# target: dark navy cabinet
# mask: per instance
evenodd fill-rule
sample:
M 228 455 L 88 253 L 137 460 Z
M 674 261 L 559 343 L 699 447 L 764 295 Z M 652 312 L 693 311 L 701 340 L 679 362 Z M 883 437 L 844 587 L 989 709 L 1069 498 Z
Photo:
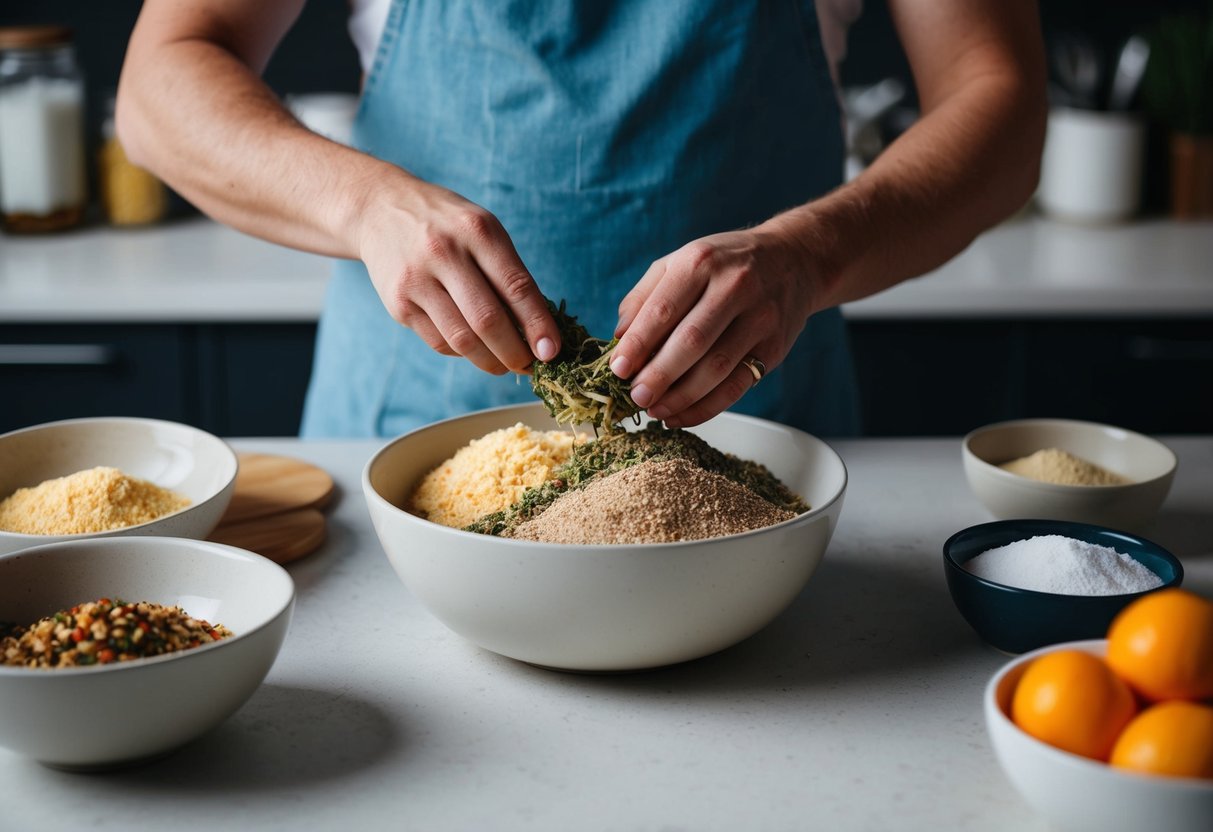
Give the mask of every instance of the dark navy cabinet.
M 1098 421 L 1148 433 L 1213 433 L 1213 319 L 1151 320 L 916 320 L 911 321 L 861 320 L 851 322 L 851 336 L 860 380 L 865 434 L 889 436 L 960 435 L 988 422 L 1027 417 L 1060 417 Z
M 193 424 L 222 436 L 289 436 L 297 433 L 311 362 L 314 324 L 108 324 L 0 325 L 0 432 L 48 421 L 89 416 L 124 415 L 160 418 Z

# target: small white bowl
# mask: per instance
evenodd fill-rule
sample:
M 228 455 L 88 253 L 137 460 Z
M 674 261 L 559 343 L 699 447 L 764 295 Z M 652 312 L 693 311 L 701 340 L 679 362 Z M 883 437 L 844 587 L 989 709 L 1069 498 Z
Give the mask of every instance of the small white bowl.
M 98 466 L 114 467 L 129 475 L 177 492 L 190 499 L 190 506 L 150 522 L 103 532 L 66 535 L 24 534 L 0 530 L 0 554 L 55 541 L 117 536 L 158 535 L 203 539 L 215 528 L 231 500 L 238 466 L 236 454 L 226 443 L 208 432 L 183 424 L 160 420 L 125 417 L 100 417 L 59 421 L 21 429 L 0 435 L 0 500 L 20 489 Z
M 167 752 L 201 735 L 234 713 L 257 688 L 273 664 L 288 628 L 294 601 L 294 584 L 286 570 L 257 554 L 213 542 L 163 537 L 126 537 L 59 542 L 0 556 L 0 620 L 26 625 L 62 609 L 103 597 L 181 606 L 189 615 L 229 627 L 235 636 L 207 645 L 157 657 L 85 667 L 34 669 L 0 666 L 0 746 L 52 766 L 66 768 L 99 768 L 127 764 Z
M 767 625 L 799 594 L 820 562 L 840 514 L 848 476 L 841 458 L 821 440 L 783 425 L 727 412 L 692 430 L 717 449 L 762 463 L 810 504 L 813 510 L 775 525 L 741 534 L 690 542 L 638 545 L 566 545 L 506 539 L 453 529 L 416 517 L 400 508 L 422 477 L 473 439 L 520 422 L 540 431 L 559 428 L 539 403 L 483 411 L 429 425 L 391 441 L 368 462 L 363 475 L 364 492 L 377 535 L 395 571 L 411 592 L 450 629 L 490 651 L 550 668 L 595 672 L 638 670 L 690 660 L 734 645 Z
M 962 452 L 965 477 L 976 496 L 995 517 L 1002 519 L 1049 519 L 1074 521 L 1138 532 L 1157 514 L 1169 491 L 1177 463 L 1175 455 L 1165 444 L 1141 434 L 1113 426 L 1067 419 L 1027 419 L 992 424 L 973 431 L 963 438 Z M 1003 470 L 997 466 L 1047 448 L 1058 448 L 1130 479 L 1129 484 L 1106 486 L 1064 485 L 1042 482 Z
M 1207 780 L 1146 775 L 1127 771 L 1058 749 L 1036 739 L 1019 729 L 1008 716 L 1015 687 L 1030 662 L 1041 655 L 1066 649 L 1079 649 L 1102 657 L 1106 652 L 1106 639 L 1060 643 L 1027 653 L 1004 665 L 990 680 L 984 694 L 984 712 L 987 729 L 997 758 L 1004 772 L 1021 796 L 1054 827 L 1065 832 L 1140 832 L 1144 830 L 1166 830 L 1170 832 L 1209 832 L 1213 819 L 1213 782 Z

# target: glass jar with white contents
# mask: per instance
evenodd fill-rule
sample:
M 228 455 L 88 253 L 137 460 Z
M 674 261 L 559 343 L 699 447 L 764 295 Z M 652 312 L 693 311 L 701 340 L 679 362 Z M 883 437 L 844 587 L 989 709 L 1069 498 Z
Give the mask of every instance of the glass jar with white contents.
M 71 31 L 59 26 L 34 26 L 26 27 L 0 27 L 0 217 L 6 230 L 20 233 L 54 231 L 77 225 L 83 219 L 87 198 L 84 140 L 84 84 L 76 60 Z

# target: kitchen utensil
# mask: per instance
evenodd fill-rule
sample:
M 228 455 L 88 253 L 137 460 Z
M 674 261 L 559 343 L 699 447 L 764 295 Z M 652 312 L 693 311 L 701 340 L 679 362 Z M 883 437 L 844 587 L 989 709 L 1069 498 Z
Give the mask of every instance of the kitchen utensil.
M 322 469 L 298 459 L 273 454 L 251 453 L 238 453 L 239 469 L 231 501 L 220 523 L 229 524 L 308 507 L 323 509 L 334 494 L 332 477 Z
M 1150 48 L 1147 40 L 1143 37 L 1135 35 L 1128 38 L 1120 51 L 1114 73 L 1108 97 L 1108 109 L 1114 111 L 1125 110 L 1129 108 L 1140 85 L 1148 61 Z
M 868 87 L 848 90 L 844 96 L 844 107 L 846 119 L 847 175 L 848 179 L 858 175 L 881 151 L 882 145 L 879 127 L 880 120 L 886 115 L 905 97 L 905 85 L 897 78 L 888 78 Z
M 321 546 L 326 538 L 326 524 L 322 509 L 328 505 L 333 495 L 332 477 L 322 469 L 297 459 L 271 454 L 242 453 L 231 504 L 209 539 L 255 552 L 280 564 L 290 562 L 311 553 Z
M 1102 63 L 1098 52 L 1093 43 L 1085 36 L 1073 32 L 1056 34 L 1052 40 L 1052 55 L 1055 77 L 1068 93 L 1074 106 L 1086 109 L 1095 109 L 1097 94 L 1102 77 Z
M 276 513 L 236 522 L 222 521 L 209 536 L 210 540 L 255 552 L 279 564 L 284 564 L 298 559 L 313 552 L 321 546 L 326 538 L 326 520 L 322 512 L 315 508 L 306 507 Z

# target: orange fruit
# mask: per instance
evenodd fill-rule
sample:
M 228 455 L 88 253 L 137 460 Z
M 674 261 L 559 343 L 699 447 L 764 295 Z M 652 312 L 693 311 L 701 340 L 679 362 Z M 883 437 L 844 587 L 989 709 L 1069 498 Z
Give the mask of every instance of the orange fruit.
M 1057 748 L 1097 760 L 1106 761 L 1119 734 L 1136 713 L 1136 703 L 1128 686 L 1097 656 L 1078 650 L 1060 650 L 1037 657 L 1028 666 L 1015 689 L 1011 705 L 1011 719 L 1026 733 Z
M 1146 595 L 1130 604 L 1115 617 L 1108 631 L 1107 664 L 1147 701 L 1174 699 L 1199 700 L 1213 696 L 1213 603 L 1193 593 L 1178 589 L 1168 589 Z
M 1213 779 L 1213 707 L 1180 700 L 1173 700 L 1150 706 L 1133 719 L 1124 730 L 1114 746 L 1110 760 L 1111 765 L 1141 772 L 1164 775 Z

